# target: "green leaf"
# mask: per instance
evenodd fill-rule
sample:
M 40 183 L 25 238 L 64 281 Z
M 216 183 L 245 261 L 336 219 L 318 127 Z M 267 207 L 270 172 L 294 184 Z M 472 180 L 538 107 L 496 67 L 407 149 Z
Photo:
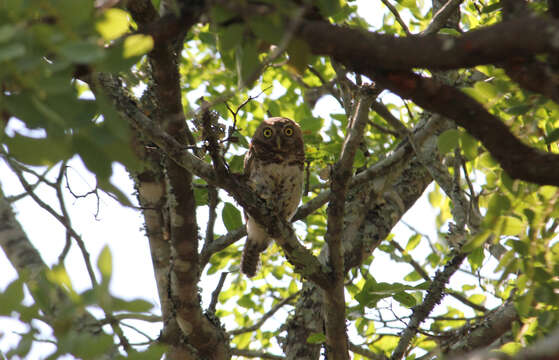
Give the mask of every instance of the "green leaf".
M 460 133 L 457 129 L 449 129 L 439 135 L 437 143 L 438 149 L 441 154 L 445 154 L 445 153 L 449 152 L 457 147 L 459 143 Z
M 486 296 L 482 294 L 475 294 L 468 297 L 468 299 L 472 302 L 479 305 L 483 305 L 484 304 L 486 300 Z
M 332 16 L 336 13 L 341 10 L 343 3 L 343 1 L 339 0 L 318 0 L 317 3 L 321 13 L 324 17 L 328 17 Z
M 242 226 L 242 219 L 240 211 L 234 206 L 230 203 L 225 203 L 222 212 L 222 220 L 224 224 L 228 231 L 231 231 L 238 228 Z
M 17 32 L 17 27 L 11 24 L 8 24 L 0 26 L 0 43 L 2 43 L 11 40 Z
M 250 18 L 249 25 L 254 34 L 255 34 L 260 38 L 271 44 L 277 44 L 280 42 L 284 35 L 285 28 L 281 20 L 278 16 L 268 16 L 264 17 L 256 16 Z
M 124 43 L 123 58 L 131 58 L 145 54 L 152 50 L 154 44 L 152 36 L 140 34 L 137 34 L 126 37 Z
M 252 83 L 256 80 L 254 77 L 260 63 L 258 59 L 258 53 L 256 45 L 253 41 L 249 43 L 243 44 L 243 46 L 238 47 L 236 53 L 236 63 L 238 79 L 238 86 L 245 86 L 249 88 L 252 87 Z
M 393 295 L 393 298 L 397 301 L 402 305 L 406 307 L 410 308 L 416 305 L 416 299 L 411 295 L 403 291 L 397 293 Z
M 112 300 L 112 311 L 125 311 L 141 313 L 150 311 L 153 307 L 153 304 L 145 300 L 141 299 L 128 300 L 122 299 L 113 296 Z
M 469 133 L 465 132 L 461 132 L 460 139 L 462 150 L 467 160 L 472 160 L 476 158 L 478 154 L 478 143 L 477 139 L 470 135 Z
M 510 209 L 511 203 L 507 196 L 498 193 L 494 193 L 490 198 L 488 203 L 487 212 L 487 216 L 495 217 L 499 216 Z
M 129 352 L 126 358 L 129 360 L 144 360 L 161 359 L 166 351 L 167 347 L 160 343 L 155 343 L 150 345 L 148 349 L 142 352 Z
M 100 253 L 98 258 L 97 261 L 97 266 L 102 275 L 104 280 L 108 280 L 111 278 L 112 270 L 112 257 L 110 249 L 107 244 L 105 245 Z
M 16 59 L 21 57 L 26 53 L 26 49 L 24 45 L 19 43 L 12 43 L 2 46 L 0 46 L 0 63 Z
M 498 88 L 494 85 L 488 82 L 477 82 L 473 88 L 466 88 L 462 90 L 479 102 L 483 104 L 489 104 L 494 101 L 494 100 L 499 94 Z
M 23 136 L 17 134 L 12 138 L 5 138 L 4 142 L 8 147 L 9 154 L 19 161 L 28 165 L 43 166 L 51 166 L 62 160 L 68 159 L 71 156 L 68 142 L 63 138 L 42 138 L 36 139 Z
M 321 333 L 311 333 L 308 337 L 306 341 L 311 344 L 321 344 L 325 342 L 326 341 L 326 337 L 325 334 Z
M 479 158 L 479 164 L 483 167 L 490 169 L 493 169 L 498 167 L 498 163 L 492 157 L 488 152 L 484 152 Z
M 482 246 L 482 245 L 487 239 L 491 232 L 490 230 L 486 230 L 477 234 L 469 239 L 464 245 L 462 249 L 465 252 L 470 252 Z
M 67 43 L 60 48 L 58 52 L 68 60 L 75 63 L 86 64 L 95 62 L 101 60 L 105 55 L 105 50 L 95 43 L 88 41 L 81 41 L 77 42 L 73 42 Z
M 504 344 L 503 344 L 499 350 L 510 356 L 512 356 L 522 349 L 523 345 L 521 343 L 517 342 L 508 342 Z
M 545 143 L 548 145 L 559 140 L 559 128 L 556 128 L 548 134 L 545 138 Z
M 482 10 L 482 13 L 487 14 L 500 10 L 502 7 L 503 6 L 501 2 L 496 2 L 496 3 L 488 5 L 485 5 Z
M 69 276 L 64 266 L 62 265 L 55 266 L 46 272 L 46 276 L 48 280 L 66 289 L 72 289 L 72 284 Z
M 107 182 L 112 172 L 112 168 L 111 166 L 112 162 L 106 155 L 103 148 L 94 143 L 94 141 L 99 141 L 99 139 L 92 136 L 80 135 L 72 136 L 72 147 L 76 153 L 78 153 L 87 168 L 92 172 L 97 175 L 99 182 L 103 181 Z
M 290 68 L 294 69 L 296 73 L 302 75 L 305 71 L 309 62 L 310 62 L 311 54 L 309 46 L 306 42 L 300 39 L 296 38 L 290 42 L 287 50 L 289 57 L 288 63 Z
M 109 351 L 114 345 L 112 336 L 101 333 L 94 336 L 85 332 L 79 333 L 75 331 L 71 331 L 66 333 L 58 339 L 58 351 L 62 353 L 69 353 L 81 359 L 96 359 L 109 352 Z
M 244 294 L 246 295 L 241 296 L 237 302 L 238 305 L 247 309 L 254 308 L 256 307 L 256 305 L 249 294 Z
M 416 248 L 419 243 L 420 243 L 421 239 L 421 235 L 419 234 L 413 234 L 408 240 L 408 242 L 405 249 L 406 251 L 410 251 Z
M 0 302 L 3 306 L 0 306 L 0 315 L 6 316 L 10 316 L 13 311 L 20 307 L 23 300 L 24 299 L 23 282 L 21 279 L 16 279 L 9 284 L 6 288 L 3 293 L 0 293 Z
M 480 268 L 483 263 L 484 258 L 485 258 L 484 253 L 484 249 L 480 246 L 473 250 L 468 256 L 468 261 L 473 271 L 475 271 Z
M 128 13 L 123 10 L 116 8 L 110 8 L 103 12 L 101 17 L 95 24 L 96 29 L 102 37 L 106 40 L 112 40 L 117 38 L 121 36 L 128 31 L 129 26 Z
M 323 119 L 316 117 L 311 116 L 300 120 L 299 123 L 303 132 L 316 133 L 320 131 L 323 125 Z
M 521 219 L 511 216 L 506 216 L 501 218 L 501 222 L 500 231 L 501 235 L 510 236 L 518 235 L 523 232 L 525 226 Z
M 529 111 L 529 110 L 533 109 L 533 105 L 531 104 L 523 104 L 519 105 L 516 105 L 511 107 L 506 110 L 507 113 L 513 115 L 522 115 Z
M 242 24 L 233 24 L 224 28 L 220 28 L 218 32 L 218 47 L 220 52 L 226 52 L 231 50 L 235 48 L 241 44 L 243 32 L 244 32 L 245 28 Z
M 428 199 L 430 204 L 434 207 L 439 207 L 443 199 L 443 197 L 441 193 L 437 187 L 434 187 L 436 188 L 432 191 L 428 193 Z
M 414 282 L 422 279 L 422 277 L 417 271 L 413 270 L 413 271 L 406 275 L 404 278 L 405 281 Z

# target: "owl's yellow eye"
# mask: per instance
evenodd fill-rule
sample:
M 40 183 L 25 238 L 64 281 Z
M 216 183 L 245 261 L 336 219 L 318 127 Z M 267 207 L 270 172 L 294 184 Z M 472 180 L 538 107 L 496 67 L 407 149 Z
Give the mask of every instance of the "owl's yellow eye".
M 293 128 L 289 126 L 288 126 L 284 128 L 283 131 L 286 136 L 292 136 L 293 134 Z
M 264 129 L 263 132 L 264 137 L 269 138 L 273 135 L 273 132 L 271 128 L 268 127 Z

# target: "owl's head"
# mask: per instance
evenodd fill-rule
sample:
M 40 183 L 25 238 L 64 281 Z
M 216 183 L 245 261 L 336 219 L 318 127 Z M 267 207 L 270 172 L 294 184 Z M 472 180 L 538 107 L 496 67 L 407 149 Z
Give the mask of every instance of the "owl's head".
M 303 143 L 301 129 L 297 123 L 287 118 L 279 117 L 271 117 L 273 118 L 266 119 L 259 125 L 253 137 L 253 145 L 259 147 L 265 148 L 269 151 L 284 153 L 302 151 L 303 149 Z

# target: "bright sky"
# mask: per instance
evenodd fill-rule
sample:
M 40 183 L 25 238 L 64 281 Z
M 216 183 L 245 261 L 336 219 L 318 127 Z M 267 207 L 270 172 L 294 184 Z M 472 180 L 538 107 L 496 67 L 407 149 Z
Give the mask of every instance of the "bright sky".
M 158 299 L 147 239 L 144 236 L 141 212 L 123 207 L 106 195 L 100 194 L 99 214 L 96 218 L 97 200 L 93 195 L 86 198 L 75 199 L 67 192 L 66 197 L 68 209 L 71 214 L 74 227 L 83 238 L 86 244 L 94 266 L 101 249 L 108 244 L 113 257 L 113 276 L 111 287 L 112 293 L 127 299 L 142 298 L 158 305 Z M 19 221 L 47 264 L 52 265 L 56 263 L 65 243 L 65 229 L 28 197 L 14 204 Z M 424 195 L 406 215 L 404 220 L 422 232 L 436 239 L 434 228 L 434 215 Z M 91 286 L 78 247 L 74 245 L 66 260 L 66 265 L 76 291 L 81 292 Z M 80 160 L 72 160 L 69 174 L 72 191 L 77 194 L 83 194 L 91 190 L 95 183 L 94 179 L 84 168 Z M 373 266 L 386 269 L 375 273 L 376 280 L 389 282 L 398 281 L 412 269 L 408 267 L 386 270 L 391 262 L 384 254 L 376 251 Z M 0 317 L 0 353 L 5 352 L 20 337 L 14 333 L 26 331 L 17 321 Z M 376 7 L 379 1 L 361 0 L 356 2 L 360 7 L 360 13 L 376 28 L 381 21 L 382 12 Z M 16 195 L 23 191 L 16 177 L 11 175 L 5 164 L 0 161 L 1 185 L 7 195 Z M 0 289 L 4 289 L 16 277 L 16 273 L 3 253 L 0 250 Z M 115 166 L 113 182 L 133 199 L 133 185 L 128 175 L 121 166 Z M 315 115 L 326 117 L 333 112 L 341 112 L 336 102 L 324 97 L 315 108 Z M 399 224 L 394 231 L 396 240 L 404 246 L 412 233 L 406 226 Z M 33 350 L 30 360 L 42 358 L 53 350 L 52 345 L 43 344 Z M 204 282 L 203 297 L 206 303 L 215 286 L 215 281 Z M 36 192 L 41 196 L 47 196 L 51 203 L 57 203 L 53 193 L 42 185 Z M 159 326 L 143 327 L 143 329 L 155 338 L 159 331 Z M 142 337 L 134 336 L 131 341 L 145 341 Z M 201 224 L 205 215 L 203 210 L 200 217 Z M 423 259 L 425 253 L 419 253 L 418 258 Z M 10 125 L 17 128 L 20 124 L 12 123 Z M 49 329 L 37 322 L 37 326 Z M 221 233 L 225 232 L 221 226 Z M 156 305 L 155 312 L 159 312 Z

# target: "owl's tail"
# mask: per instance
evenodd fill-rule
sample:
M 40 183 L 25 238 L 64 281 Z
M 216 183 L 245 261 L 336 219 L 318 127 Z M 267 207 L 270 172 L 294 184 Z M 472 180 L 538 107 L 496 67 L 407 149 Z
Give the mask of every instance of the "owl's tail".
M 267 246 L 267 240 L 264 244 L 255 242 L 247 239 L 242 255 L 241 260 L 241 270 L 245 275 L 249 277 L 253 277 L 256 273 L 258 265 L 261 252 L 265 250 Z

